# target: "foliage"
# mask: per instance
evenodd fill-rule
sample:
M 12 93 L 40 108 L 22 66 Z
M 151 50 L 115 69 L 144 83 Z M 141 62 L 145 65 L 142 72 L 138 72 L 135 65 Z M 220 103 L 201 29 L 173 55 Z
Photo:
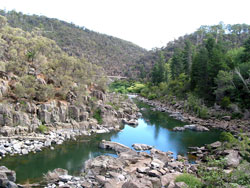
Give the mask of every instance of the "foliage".
M 206 106 L 204 104 L 201 99 L 200 99 L 194 95 L 190 93 L 188 95 L 187 102 L 185 106 L 185 108 L 187 111 L 194 112 L 197 116 L 205 119 L 209 117 L 208 110 Z
M 109 85 L 109 90 L 112 91 L 119 93 L 126 94 L 128 93 L 128 90 L 127 90 L 133 83 L 126 80 L 117 80 L 113 82 Z
M 152 81 L 154 84 L 158 84 L 164 81 L 165 76 L 164 73 L 165 75 L 165 71 L 164 68 L 165 70 L 164 64 L 165 66 L 165 58 L 163 54 L 164 53 L 161 53 L 157 62 L 154 66 L 152 72 Z
M 43 125 L 39 125 L 38 130 L 40 133 L 44 133 L 48 131 L 48 127 L 47 126 L 42 124 Z
M 26 15 L 20 12 L 12 11 L 7 12 L 3 11 L 0 11 L 0 14 L 6 17 L 8 20 L 9 25 L 16 28 L 20 28 L 25 31 L 32 32 L 35 34 L 38 34 L 55 41 L 60 48 L 65 52 L 71 56 L 75 56 L 79 58 L 86 57 L 88 61 L 100 66 L 102 66 L 109 75 L 121 75 L 125 76 L 126 71 L 130 77 L 131 76 L 136 75 L 137 70 L 132 68 L 137 62 L 141 56 L 145 54 L 146 50 L 130 42 L 125 41 L 114 37 L 92 31 L 83 26 L 83 27 L 76 26 L 76 25 L 55 19 L 51 19 L 44 16 L 32 15 Z M 31 62 L 34 54 L 37 57 L 37 53 L 33 54 L 34 50 L 32 48 L 26 52 L 26 56 Z M 5 21 L 0 18 L 0 29 L 3 22 Z
M 144 84 L 140 83 L 135 83 L 127 89 L 129 92 L 134 93 L 140 93 L 142 89 L 143 90 L 146 86 Z
M 230 98 L 225 96 L 222 100 L 221 103 L 221 105 L 224 109 L 228 108 L 231 103 Z
M 147 57 L 143 58 L 142 61 L 149 66 L 151 62 L 151 68 L 144 67 L 144 71 L 148 70 L 150 73 L 145 75 L 144 80 L 151 81 L 156 87 L 165 82 L 166 87 L 162 90 L 159 86 L 158 89 L 152 91 L 150 84 L 147 84 L 150 92 L 146 89 L 141 92 L 142 96 L 148 97 L 149 93 L 155 93 L 158 98 L 165 98 L 169 95 L 185 100 L 187 97 L 187 93 L 191 93 L 199 98 L 203 101 L 202 105 L 213 106 L 215 102 L 221 104 L 224 108 L 228 110 L 231 103 L 236 105 L 243 109 L 250 109 L 250 60 L 249 56 L 250 48 L 249 26 L 245 24 L 228 25 L 220 24 L 213 26 L 202 26 L 195 32 L 180 38 L 167 44 L 167 46 L 160 49 L 156 49 L 149 53 Z M 195 107 L 196 114 L 206 118 L 208 109 L 204 107 L 200 110 Z M 159 74 L 159 57 L 164 57 L 165 64 L 163 69 L 164 73 Z M 163 79 L 157 78 L 162 74 L 164 75 Z
M 202 187 L 202 183 L 198 178 L 191 174 L 183 173 L 185 174 L 180 175 L 176 177 L 175 182 L 183 182 L 187 184 L 189 188 L 197 188 Z
M 101 110 L 100 109 L 96 109 L 93 114 L 93 118 L 95 118 L 97 120 L 98 124 L 102 124 L 103 122 L 103 120 L 101 114 Z
M 216 187 L 220 188 L 225 187 L 226 182 L 225 181 L 227 174 L 223 171 L 225 164 L 225 160 L 223 159 L 217 160 L 209 159 L 208 163 L 206 165 L 200 166 L 199 170 L 198 171 L 198 176 L 202 178 L 202 179 L 205 183 L 205 187 L 212 188 Z M 207 168 L 209 167 L 213 169 L 211 169 Z
M 0 54 L 1 69 L 8 73 L 13 72 L 15 80 L 11 81 L 10 93 L 18 100 L 26 99 L 29 100 L 35 100 L 41 102 L 56 98 L 65 100 L 68 92 L 73 91 L 77 93 L 77 97 L 80 98 L 87 93 L 76 91 L 86 91 L 86 86 L 95 83 L 96 87 L 105 91 L 106 85 L 105 73 L 98 67 L 88 62 L 83 58 L 79 58 L 72 56 L 70 56 L 61 50 L 59 46 L 57 46 L 56 42 L 42 36 L 35 30 L 30 32 L 26 32 L 18 28 L 13 28 L 5 24 L 0 29 L 1 34 L 0 37 L 0 49 L 3 44 L 4 53 Z

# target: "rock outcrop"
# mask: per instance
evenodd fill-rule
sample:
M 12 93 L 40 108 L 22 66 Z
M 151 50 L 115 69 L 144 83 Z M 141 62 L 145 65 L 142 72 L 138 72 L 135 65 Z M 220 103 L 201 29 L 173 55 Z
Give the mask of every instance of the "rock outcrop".
M 16 173 L 14 171 L 10 170 L 6 167 L 4 166 L 0 166 L 0 187 L 13 188 L 15 188 L 19 187 L 15 184 L 16 178 Z
M 174 126 L 173 131 L 178 131 L 191 130 L 199 132 L 209 131 L 209 129 L 205 127 L 200 125 L 196 125 L 192 124 L 193 125 L 186 125 L 182 127 L 175 127 Z
M 0 103 L 0 158 L 9 154 L 12 155 L 17 154 L 24 155 L 30 152 L 36 152 L 40 151 L 45 147 L 49 147 L 53 148 L 52 144 L 62 144 L 65 140 L 72 139 L 76 139 L 77 136 L 82 135 L 86 135 L 108 133 L 112 131 L 119 131 L 122 127 L 122 119 L 125 118 L 129 121 L 137 121 L 138 115 L 138 109 L 130 99 L 125 99 L 118 95 L 114 94 L 105 94 L 100 91 L 95 90 L 93 96 L 98 97 L 99 100 L 90 104 L 89 97 L 86 98 L 84 103 L 78 105 L 64 101 L 52 100 L 42 104 L 29 102 L 17 103 L 18 104 L 4 103 Z M 92 108 L 99 110 L 102 121 L 101 125 L 93 116 L 94 111 Z M 107 101 L 112 101 L 114 105 L 119 106 L 118 110 L 107 103 Z M 41 131 L 48 132 L 45 134 L 41 133 Z
M 68 176 L 68 180 L 56 177 L 54 181 L 49 183 L 47 187 L 54 187 L 57 185 L 61 185 L 73 187 L 77 187 L 78 184 L 84 187 L 95 187 L 130 188 L 141 188 L 146 187 L 150 188 L 159 187 L 174 187 L 180 185 L 175 182 L 176 177 L 184 172 L 194 173 L 196 169 L 196 164 L 189 164 L 187 160 L 184 156 L 180 161 L 176 160 L 171 156 L 171 152 L 163 152 L 159 150 L 152 148 L 149 154 L 145 152 L 137 152 L 127 147 L 124 150 L 124 146 L 114 142 L 103 141 L 102 144 L 110 148 L 114 148 L 118 153 L 118 157 L 107 156 L 103 155 L 97 157 L 89 160 L 85 162 L 84 168 L 84 172 L 85 176 L 74 177 L 72 176 Z

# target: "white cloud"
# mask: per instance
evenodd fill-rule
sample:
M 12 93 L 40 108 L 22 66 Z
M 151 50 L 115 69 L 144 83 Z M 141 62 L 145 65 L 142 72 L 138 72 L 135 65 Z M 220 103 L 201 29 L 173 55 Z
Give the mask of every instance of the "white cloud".
M 73 0 L 69 1 L 59 0 L 0 0 L 0 8 L 3 9 L 20 11 L 24 13 L 44 15 L 50 17 L 57 18 L 68 22 L 72 22 L 78 25 L 87 27 L 89 29 L 114 36 L 130 41 L 143 47 L 149 49 L 166 45 L 166 43 L 187 33 L 193 32 L 201 25 L 206 25 L 217 24 L 221 21 L 232 24 L 237 23 L 245 23 L 250 24 L 249 7 L 250 3 L 249 0 L 239 0 L 235 1 L 225 0 L 141 0 Z

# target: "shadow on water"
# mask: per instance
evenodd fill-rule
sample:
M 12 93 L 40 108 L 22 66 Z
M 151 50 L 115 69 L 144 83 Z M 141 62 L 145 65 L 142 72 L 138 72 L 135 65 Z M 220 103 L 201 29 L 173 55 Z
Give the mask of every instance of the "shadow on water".
M 194 132 L 190 131 L 178 132 L 173 132 L 172 129 L 176 126 L 184 126 L 186 123 L 173 119 L 166 113 L 156 111 L 152 111 L 148 105 L 136 101 L 137 105 L 146 109 L 142 112 L 142 116 L 139 120 L 139 125 L 136 127 L 125 125 L 123 131 L 104 134 L 80 137 L 75 141 L 70 141 L 66 142 L 62 145 L 55 146 L 55 150 L 46 149 L 41 152 L 34 154 L 32 153 L 24 156 L 8 157 L 5 158 L 0 161 L 0 165 L 4 165 L 11 169 L 16 171 L 17 175 L 17 183 L 34 182 L 39 181 L 43 175 L 45 173 L 56 168 L 63 168 L 68 170 L 70 174 L 78 174 L 82 171 L 84 162 L 89 159 L 103 154 L 115 156 L 115 154 L 111 151 L 99 149 L 98 146 L 101 140 L 110 140 L 121 143 L 130 147 L 134 143 L 142 143 L 154 146 L 163 151 L 172 151 L 175 158 L 178 154 L 187 155 L 188 147 L 193 146 L 200 146 L 211 143 L 219 139 L 220 131 L 216 130 L 212 130 L 208 132 Z

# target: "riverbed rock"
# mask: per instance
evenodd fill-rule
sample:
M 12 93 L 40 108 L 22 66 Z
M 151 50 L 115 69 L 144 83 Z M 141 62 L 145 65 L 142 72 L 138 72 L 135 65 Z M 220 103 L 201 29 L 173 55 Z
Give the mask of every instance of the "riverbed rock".
M 47 182 L 54 182 L 59 180 L 61 175 L 62 176 L 68 175 L 68 171 L 64 169 L 58 168 L 56 169 L 55 169 L 52 171 L 46 172 L 48 173 L 44 175 L 44 179 L 45 178 Z
M 0 166 L 0 187 L 6 187 L 17 188 L 17 186 L 14 182 L 16 181 L 16 173 L 14 171 L 10 170 L 6 167 L 4 166 Z
M 227 121 L 230 121 L 231 120 L 231 116 L 224 116 L 221 118 Z
M 169 173 L 160 177 L 161 183 L 163 187 L 168 187 L 168 186 L 172 180 L 173 182 L 177 176 L 181 175 L 181 173 L 177 172 L 175 173 Z
M 99 146 L 100 148 L 105 149 L 111 149 L 117 152 L 124 152 L 132 150 L 128 147 L 122 144 L 115 142 L 108 141 L 102 140 Z
M 149 150 L 153 148 L 154 147 L 144 144 L 140 144 L 136 143 L 131 146 L 136 150 Z
M 209 131 L 209 129 L 203 126 L 199 125 L 192 124 L 190 125 L 185 125 L 184 128 L 187 129 L 201 132 L 205 131 Z
M 123 120 L 122 118 L 122 122 L 125 124 L 131 125 L 134 126 L 138 125 L 138 121 L 134 119 L 128 120 L 124 118 Z
M 226 159 L 226 163 L 228 167 L 237 167 L 240 163 L 241 158 L 238 151 L 234 150 L 225 150 L 224 152 L 228 153 L 225 158 Z
M 184 131 L 186 129 L 183 127 L 175 127 L 174 126 L 173 131 Z
M 199 132 L 209 131 L 209 129 L 203 126 L 199 125 L 192 124 L 190 125 L 186 125 L 183 127 L 175 127 L 174 126 L 173 131 L 178 131 L 191 130 Z
M 219 141 L 217 141 L 209 145 L 213 148 L 211 149 L 213 149 L 221 147 L 222 143 Z

